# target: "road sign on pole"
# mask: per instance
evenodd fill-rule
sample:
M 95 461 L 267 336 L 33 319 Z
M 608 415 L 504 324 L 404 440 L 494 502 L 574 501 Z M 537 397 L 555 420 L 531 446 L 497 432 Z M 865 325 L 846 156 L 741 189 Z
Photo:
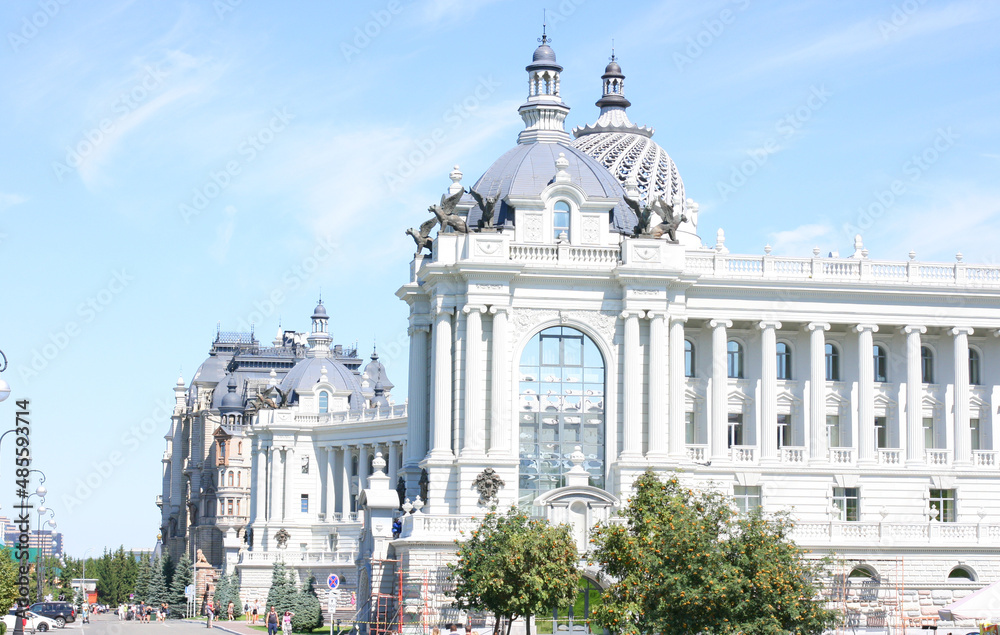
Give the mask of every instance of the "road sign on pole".
M 330 574 L 327 580 L 328 585 L 331 590 L 336 590 L 339 586 L 339 582 L 340 582 L 338 574 Z

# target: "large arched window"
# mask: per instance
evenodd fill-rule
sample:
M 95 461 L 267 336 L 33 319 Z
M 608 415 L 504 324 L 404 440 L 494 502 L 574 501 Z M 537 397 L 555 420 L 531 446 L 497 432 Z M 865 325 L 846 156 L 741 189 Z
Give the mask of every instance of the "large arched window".
M 556 202 L 553 208 L 553 236 L 557 241 L 564 232 L 568 240 L 570 233 L 570 207 L 568 203 L 560 200 Z
M 327 413 L 329 406 L 329 394 L 325 391 L 321 391 L 319 395 L 319 413 Z
M 826 381 L 840 381 L 840 374 L 839 351 L 835 345 L 831 343 L 826 343 L 825 348 Z
M 685 340 L 684 345 L 684 353 L 685 375 L 687 377 L 695 377 L 695 364 L 696 360 L 695 355 L 695 348 L 693 343 L 689 340 Z
M 546 329 L 535 335 L 524 348 L 520 362 L 519 403 L 519 450 L 520 454 L 519 505 L 527 510 L 540 494 L 564 485 L 563 476 L 572 466 L 569 458 L 579 444 L 585 457 L 583 467 L 591 474 L 590 485 L 604 487 L 605 419 L 605 362 L 594 341 L 576 329 L 559 326 Z
M 873 350 L 874 374 L 874 382 L 887 382 L 888 380 L 887 370 L 888 360 L 885 348 L 879 345 L 874 345 Z
M 934 383 L 934 360 L 932 350 L 926 346 L 921 346 L 921 371 L 922 383 L 929 384 Z
M 777 379 L 784 380 L 788 380 L 792 379 L 792 353 L 791 348 L 786 342 L 778 342 L 776 345 L 776 367 Z
M 980 354 L 976 349 L 970 348 L 969 351 L 969 383 L 972 385 L 981 385 L 981 373 Z
M 730 340 L 727 345 L 728 373 L 728 378 L 744 378 L 743 363 L 743 348 L 741 344 L 734 340 Z

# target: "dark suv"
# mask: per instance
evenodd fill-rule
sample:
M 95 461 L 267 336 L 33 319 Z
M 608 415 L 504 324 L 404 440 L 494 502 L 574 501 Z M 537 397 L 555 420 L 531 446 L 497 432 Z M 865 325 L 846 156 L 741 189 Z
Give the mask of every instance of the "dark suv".
M 30 610 L 39 615 L 55 620 L 59 627 L 64 627 L 66 623 L 75 621 L 76 610 L 69 602 L 40 602 L 31 605 Z

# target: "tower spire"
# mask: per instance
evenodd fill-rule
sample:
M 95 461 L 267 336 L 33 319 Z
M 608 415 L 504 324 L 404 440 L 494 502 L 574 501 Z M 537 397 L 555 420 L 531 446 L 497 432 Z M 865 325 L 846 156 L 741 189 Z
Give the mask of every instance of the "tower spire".
M 529 92 L 527 101 L 518 109 L 526 128 L 519 134 L 518 142 L 522 144 L 540 142 L 567 142 L 571 140 L 563 125 L 570 109 L 560 98 L 560 74 L 563 68 L 557 64 L 555 52 L 549 45 L 551 39 L 547 34 L 547 26 L 543 13 L 543 35 L 538 39 L 540 43 L 534 52 L 532 62 L 526 67 L 529 77 Z

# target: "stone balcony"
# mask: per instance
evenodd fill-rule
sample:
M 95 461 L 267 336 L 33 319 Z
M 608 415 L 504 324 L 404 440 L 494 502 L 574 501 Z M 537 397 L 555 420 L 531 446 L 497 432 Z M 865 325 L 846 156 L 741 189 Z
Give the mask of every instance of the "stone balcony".
M 298 551 L 286 549 L 274 551 L 241 551 L 238 564 L 269 566 L 277 562 L 282 562 L 288 565 L 354 565 L 356 556 L 353 552 L 339 551 Z
M 805 466 L 810 464 L 807 447 L 801 446 L 783 446 L 778 450 L 777 461 L 784 465 Z M 727 452 L 728 460 L 734 463 L 751 464 L 759 464 L 761 460 L 759 449 L 756 445 L 741 445 L 728 448 Z M 1000 466 L 999 451 L 993 450 L 973 450 L 971 464 L 967 466 L 977 470 L 981 469 L 994 470 Z M 875 460 L 878 465 L 888 467 L 902 467 L 907 464 L 904 450 L 896 448 L 880 448 L 876 450 Z M 851 447 L 836 447 L 827 449 L 827 462 L 832 465 L 851 466 L 857 464 L 857 450 Z M 925 451 L 923 465 L 937 468 L 953 466 L 953 451 L 946 449 L 930 449 Z M 697 463 L 705 463 L 711 459 L 710 445 L 704 444 L 686 444 L 685 451 L 688 460 Z
M 993 546 L 1000 540 L 1000 525 L 983 523 L 956 523 L 931 521 L 919 522 L 849 522 L 841 521 L 813 522 L 804 521 L 796 523 L 791 536 L 800 546 L 815 547 L 854 545 L 861 547 L 877 544 L 882 545 L 916 545 L 950 547 L 957 545 L 970 545 Z

